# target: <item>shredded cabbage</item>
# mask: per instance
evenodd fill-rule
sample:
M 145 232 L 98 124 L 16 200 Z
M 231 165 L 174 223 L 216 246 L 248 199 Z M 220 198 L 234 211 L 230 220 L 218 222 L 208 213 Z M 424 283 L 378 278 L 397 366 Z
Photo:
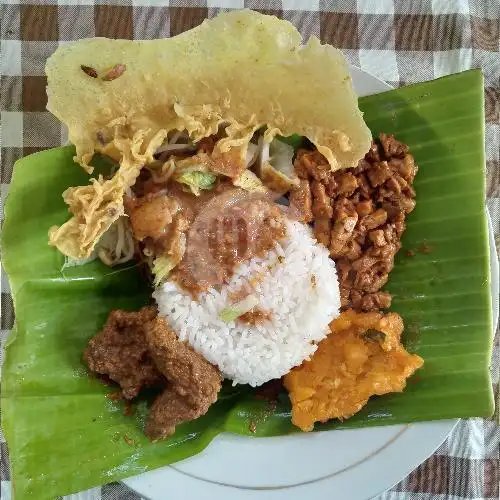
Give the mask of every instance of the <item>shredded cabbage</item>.
M 294 135 L 286 136 L 287 137 L 281 136 L 276 136 L 276 139 L 281 142 L 290 145 L 294 150 L 295 151 L 302 145 L 304 141 L 304 137 L 300 135 L 296 134 L 292 134 Z
M 176 181 L 181 183 L 187 185 L 191 191 L 194 195 L 199 196 L 201 190 L 209 190 L 213 188 L 215 184 L 216 179 L 216 175 L 212 173 L 208 172 L 196 171 L 189 171 L 180 174 L 176 179 Z
M 154 286 L 157 287 L 161 284 L 167 279 L 170 272 L 176 265 L 173 261 L 171 257 L 167 256 L 159 256 L 153 260 L 152 272 L 154 275 Z
M 261 137 L 259 141 L 260 154 L 259 157 L 258 174 L 263 183 L 266 187 L 279 194 L 284 194 L 298 184 L 298 179 L 294 171 L 293 162 L 294 150 L 292 146 L 277 139 L 272 140 L 270 144 L 265 141 L 265 137 Z
M 271 165 L 279 172 L 289 178 L 295 178 L 294 172 L 293 163 L 294 150 L 292 146 L 275 138 L 270 144 L 269 148 L 270 160 Z

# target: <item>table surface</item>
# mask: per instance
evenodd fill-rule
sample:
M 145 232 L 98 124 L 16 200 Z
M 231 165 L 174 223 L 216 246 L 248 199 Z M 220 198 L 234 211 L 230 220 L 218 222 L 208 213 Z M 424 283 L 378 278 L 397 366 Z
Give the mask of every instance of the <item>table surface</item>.
M 1 133 L 1 191 L 0 218 L 3 222 L 3 201 L 8 191 L 14 162 L 25 155 L 66 143 L 65 133 L 58 121 L 46 110 L 44 65 L 47 57 L 63 42 L 94 36 L 134 39 L 146 39 L 172 36 L 191 28 L 224 9 L 247 7 L 286 19 L 293 23 L 305 38 L 314 35 L 342 50 L 349 61 L 394 86 L 406 85 L 473 68 L 482 68 L 485 80 L 487 203 L 492 219 L 496 243 L 500 245 L 500 0 L 344 0 L 336 1 L 314 0 L 169 0 L 3 0 L 0 9 L 1 30 L 0 87 Z M 500 432 L 497 413 L 491 420 L 477 419 L 462 420 L 435 454 L 393 488 L 379 496 L 376 500 L 435 500 L 456 499 L 495 500 L 499 498 Z M 67 498 L 85 500 L 139 500 L 140 497 L 121 484 L 112 483 Z M 1 283 L 1 344 L 15 320 L 7 281 L 3 272 Z M 11 499 L 7 446 L 0 432 L 0 499 Z M 500 346 L 497 330 L 493 358 L 494 389 L 498 399 Z

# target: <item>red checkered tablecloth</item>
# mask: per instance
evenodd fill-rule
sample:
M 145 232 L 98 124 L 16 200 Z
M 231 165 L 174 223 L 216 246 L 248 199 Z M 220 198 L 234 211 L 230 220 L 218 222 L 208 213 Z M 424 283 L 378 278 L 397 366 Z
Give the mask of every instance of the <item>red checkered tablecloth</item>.
M 43 149 L 58 146 L 66 142 L 65 132 L 57 120 L 45 110 L 46 103 L 44 67 L 46 58 L 61 44 L 77 39 L 96 36 L 133 39 L 146 39 L 172 36 L 193 27 L 222 10 L 247 7 L 292 21 L 305 38 L 313 35 L 341 49 L 351 63 L 396 86 L 409 84 L 472 68 L 482 68 L 485 80 L 487 182 L 487 204 L 492 218 L 497 247 L 500 241 L 500 0 L 254 0 L 37 0 L 3 0 L 0 6 L 0 30 L 1 190 L 0 217 L 3 221 L 3 201 L 8 191 L 14 162 L 21 157 Z M 396 486 L 379 496 L 376 500 L 456 500 L 460 499 L 499 500 L 500 427 L 494 422 L 498 415 L 491 420 L 473 419 L 461 421 L 437 452 Z M 64 498 L 87 500 L 139 500 L 139 496 L 120 484 L 114 483 Z M 2 344 L 14 321 L 12 301 L 4 272 L 1 278 L 1 338 Z M 11 499 L 7 447 L 0 433 L 0 499 Z M 499 374 L 499 337 L 497 333 L 492 367 L 497 399 Z

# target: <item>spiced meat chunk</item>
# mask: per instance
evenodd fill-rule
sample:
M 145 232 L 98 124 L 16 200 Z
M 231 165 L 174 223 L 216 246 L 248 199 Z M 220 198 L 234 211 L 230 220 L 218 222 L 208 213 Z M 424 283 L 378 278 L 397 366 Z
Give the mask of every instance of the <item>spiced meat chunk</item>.
M 107 376 L 120 385 L 122 396 L 126 399 L 133 399 L 138 395 L 142 388 L 162 385 L 164 378 L 153 362 L 146 345 L 145 332 L 148 322 L 156 316 L 156 310 L 152 307 L 146 307 L 137 312 L 129 312 L 121 310 L 115 310 L 110 313 L 107 321 L 102 330 L 94 337 L 90 341 L 84 353 L 84 359 L 92 372 Z
M 194 350 L 187 344 L 178 340 L 176 335 L 163 318 L 155 318 L 147 324 L 145 339 L 148 350 L 158 369 L 168 381 L 169 385 L 161 395 L 154 402 L 146 424 L 145 432 L 147 436 L 154 440 L 166 437 L 174 433 L 175 426 L 183 422 L 195 419 L 206 413 L 211 405 L 216 401 L 221 388 L 222 378 L 220 371 Z
M 122 397 L 128 400 L 137 397 L 142 389 L 152 387 L 164 390 L 154 401 L 146 423 L 145 434 L 153 440 L 164 438 L 174 433 L 176 425 L 195 419 L 206 413 L 210 406 L 216 401 L 221 388 L 222 376 L 219 370 L 184 342 L 180 341 L 164 319 L 157 317 L 156 308 L 146 307 L 137 312 L 130 312 L 115 310 L 111 312 L 104 327 L 89 343 L 84 353 L 84 358 L 92 372 L 107 376 L 120 385 Z
M 159 371 L 163 374 L 179 395 L 185 396 L 195 405 L 207 409 L 217 399 L 217 395 L 221 387 L 222 377 L 219 370 L 194 350 L 186 343 L 180 341 L 165 319 L 157 317 L 147 324 L 145 338 L 148 351 Z
M 201 416 L 199 408 L 195 406 L 185 397 L 178 394 L 174 388 L 169 386 L 156 398 L 151 407 L 146 423 L 144 431 L 147 437 L 154 441 L 166 438 L 174 434 L 176 426 L 184 422 L 193 420 Z

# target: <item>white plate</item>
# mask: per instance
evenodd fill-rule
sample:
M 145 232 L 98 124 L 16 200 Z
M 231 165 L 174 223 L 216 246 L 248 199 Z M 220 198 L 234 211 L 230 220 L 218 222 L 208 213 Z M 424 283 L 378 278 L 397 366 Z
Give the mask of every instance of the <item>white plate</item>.
M 394 485 L 435 451 L 444 440 L 457 421 L 447 420 L 433 422 L 351 430 L 343 430 L 270 438 L 250 438 L 228 434 L 219 435 L 205 451 L 190 459 L 125 480 L 125 484 L 143 496 L 153 500 L 191 500 L 216 498 L 221 500 L 302 500 L 307 497 L 316 500 L 328 499 L 365 500 Z M 390 90 L 390 86 L 358 68 L 352 67 L 352 75 L 355 89 L 359 96 Z M 498 319 L 498 265 L 491 224 L 489 220 L 493 312 L 495 326 Z

